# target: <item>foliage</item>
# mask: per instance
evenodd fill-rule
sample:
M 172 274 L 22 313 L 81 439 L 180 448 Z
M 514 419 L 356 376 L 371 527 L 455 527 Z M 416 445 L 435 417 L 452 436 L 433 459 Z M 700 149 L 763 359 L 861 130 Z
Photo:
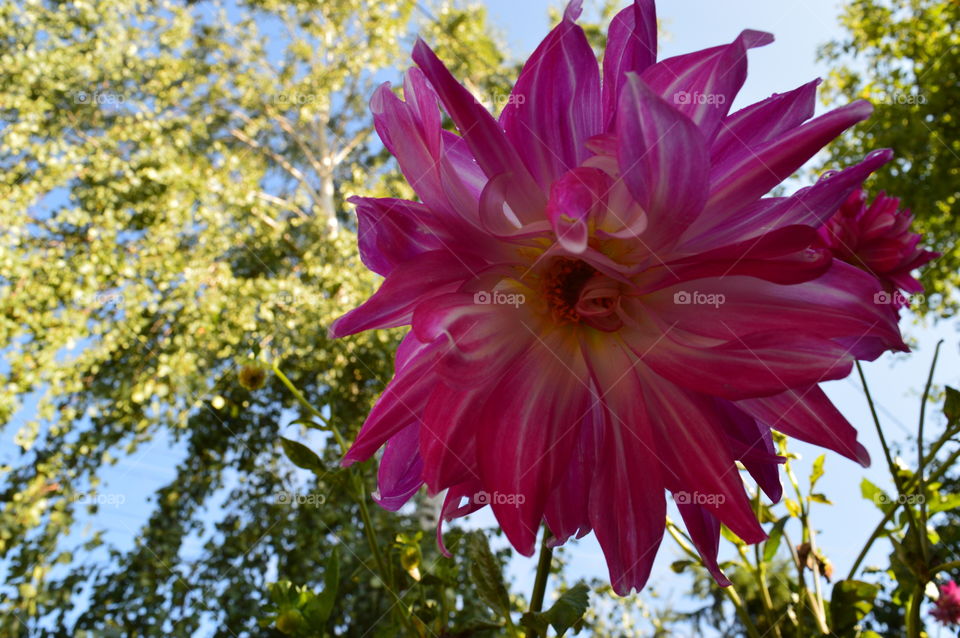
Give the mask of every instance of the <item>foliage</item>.
M 960 279 L 960 217 L 958 212 L 960 173 L 960 122 L 955 114 L 960 110 L 960 94 L 956 91 L 960 78 L 960 4 L 952 0 L 849 0 L 844 6 L 841 18 L 846 37 L 823 46 L 821 54 L 833 70 L 826 83 L 824 96 L 828 101 L 867 98 L 875 105 L 874 115 L 829 148 L 823 169 L 852 163 L 874 148 L 894 148 L 897 158 L 875 177 L 871 187 L 901 198 L 915 216 L 916 229 L 926 235 L 925 240 L 944 255 L 925 268 L 923 278 L 928 293 L 938 293 L 941 298 L 927 301 L 919 310 L 929 309 L 952 316 L 960 303 L 955 292 Z

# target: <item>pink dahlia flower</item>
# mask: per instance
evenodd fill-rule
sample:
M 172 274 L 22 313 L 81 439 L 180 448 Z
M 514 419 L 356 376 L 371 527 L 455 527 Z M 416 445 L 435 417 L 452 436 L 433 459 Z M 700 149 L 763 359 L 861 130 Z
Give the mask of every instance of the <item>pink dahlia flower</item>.
M 900 200 L 882 192 L 868 205 L 866 192 L 861 188 L 854 190 L 831 218 L 819 229 L 819 233 L 836 258 L 848 262 L 873 274 L 880 280 L 886 290 L 877 296 L 877 302 L 893 303 L 898 308 L 910 305 L 905 295 L 921 293 L 924 288 L 911 273 L 940 255 L 920 247 L 921 235 L 911 232 L 912 216 L 909 209 L 899 209 Z
M 940 595 L 931 611 L 931 615 L 944 625 L 960 623 L 960 588 L 952 579 L 945 584 L 940 585 Z
M 447 491 L 441 517 L 448 521 L 489 505 L 514 548 L 532 556 L 540 524 L 546 523 L 557 545 L 595 531 L 608 563 L 612 585 L 621 594 L 645 584 L 665 529 L 666 491 L 672 492 L 691 536 L 717 580 L 726 583 L 716 559 L 720 522 L 749 543 L 764 539 L 735 462 L 740 461 L 771 499 L 781 494 L 771 427 L 867 464 L 868 456 L 852 428 L 816 384 L 848 375 L 855 358 L 874 358 L 887 349 L 904 350 L 893 307 L 872 303 L 882 285 L 868 272 L 832 258 L 816 231 L 862 181 L 892 156 L 883 150 L 788 197 L 762 198 L 840 132 L 871 114 L 871 105 L 859 101 L 813 119 L 816 81 L 732 113 L 729 108 L 747 76 L 746 50 L 772 42 L 769 34 L 746 30 L 731 43 L 657 62 L 654 2 L 638 0 L 613 18 L 602 73 L 577 20 L 582 2 L 573 0 L 559 23 L 527 62 L 498 120 L 453 77 L 425 43 L 417 42 L 401 100 L 384 84 L 371 99 L 375 126 L 421 201 L 356 198 L 361 259 L 386 280 L 367 302 L 334 322 L 332 338 L 378 328 L 412 325 L 396 354 L 396 371 L 343 461 L 348 464 L 369 458 L 381 447 L 378 502 L 396 510 L 425 483 L 431 495 Z M 461 134 L 443 130 L 438 100 Z

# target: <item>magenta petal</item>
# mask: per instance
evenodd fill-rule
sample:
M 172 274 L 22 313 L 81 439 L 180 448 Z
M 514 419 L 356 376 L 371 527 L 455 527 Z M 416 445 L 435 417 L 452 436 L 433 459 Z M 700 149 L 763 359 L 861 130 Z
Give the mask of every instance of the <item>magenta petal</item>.
M 430 393 L 420 431 L 420 449 L 425 462 L 423 478 L 432 494 L 467 480 L 480 481 L 476 465 L 476 431 L 480 423 L 478 418 L 489 392 L 451 389 L 441 382 L 434 387 Z
M 455 255 L 445 250 L 437 250 L 418 255 L 398 265 L 392 270 L 376 293 L 362 305 L 334 321 L 329 330 L 329 338 L 337 338 L 371 329 L 393 327 L 410 324 L 415 306 L 428 298 L 456 290 L 465 280 L 473 276 L 483 267 L 477 258 L 467 255 Z
M 556 233 L 558 242 L 571 253 L 582 253 L 586 249 L 591 221 L 601 221 L 607 207 L 607 193 L 614 187 L 608 175 L 599 169 L 587 168 L 579 168 L 568 173 L 553 183 L 546 211 L 546 215 Z
M 440 519 L 437 526 L 437 544 L 442 554 L 448 558 L 452 558 L 452 554 L 447 549 L 443 542 L 442 527 L 444 521 L 450 521 L 470 514 L 485 506 L 475 498 L 480 489 L 479 481 L 464 481 L 464 482 L 452 487 L 448 490 L 441 508 Z M 460 504 L 465 498 L 467 503 Z
M 673 242 L 702 210 L 707 195 L 708 157 L 703 136 L 694 124 L 652 92 L 638 76 L 630 74 L 620 100 L 618 123 L 620 134 L 618 149 L 618 162 L 623 179 L 630 191 L 649 216 L 648 233 L 653 233 L 648 243 L 655 249 L 665 241 Z
M 380 506 L 391 511 L 397 511 L 416 493 L 423 484 L 422 475 L 424 464 L 419 452 L 419 425 L 413 424 L 406 427 L 387 442 L 378 470 L 378 491 L 372 496 Z
M 745 542 L 754 543 L 764 540 L 766 535 L 756 519 L 728 445 L 717 425 L 716 409 L 703 395 L 685 390 L 662 379 L 641 364 L 637 366 L 642 390 L 657 442 L 657 454 L 663 465 L 665 485 L 674 493 L 685 492 L 693 502 L 706 508 Z
M 696 229 L 688 229 L 681 244 L 685 250 L 693 252 L 725 245 L 754 238 L 765 232 L 791 225 L 802 224 L 816 228 L 821 226 L 836 210 L 839 205 L 873 172 L 892 158 L 892 152 L 887 149 L 871 152 L 862 162 L 843 170 L 826 174 L 814 185 L 801 189 L 789 197 L 759 199 L 731 215 L 729 210 L 717 208 L 699 217 Z
M 565 352 L 563 344 L 547 339 L 521 356 L 497 385 L 486 404 L 482 418 L 483 427 L 477 428 L 478 459 L 482 483 L 491 496 L 491 506 L 505 534 L 517 551 L 528 556 L 534 554 L 537 535 L 549 495 L 564 474 L 573 448 L 578 439 L 578 431 L 589 407 L 590 394 L 584 384 L 583 364 Z M 566 363 L 559 365 L 558 356 Z
M 369 414 L 354 442 L 341 463 L 346 466 L 369 458 L 390 439 L 411 425 L 419 423 L 430 393 L 430 388 L 423 380 L 433 377 L 433 370 L 436 364 L 438 345 L 431 345 L 418 351 L 415 357 L 400 366 Z
M 737 405 L 746 412 L 768 426 L 803 441 L 833 450 L 867 467 L 870 463 L 869 453 L 857 440 L 856 431 L 817 386 L 786 391 L 775 396 L 738 401 Z
M 707 569 L 721 588 L 732 584 L 719 568 L 717 558 L 719 549 L 720 531 L 720 521 L 706 509 L 697 505 L 678 502 L 677 506 L 689 534 Z
M 545 520 L 554 537 L 549 544 L 555 547 L 563 544 L 572 537 L 581 538 L 591 531 L 589 512 L 591 482 L 597 471 L 597 455 L 603 444 L 602 437 L 605 426 L 604 409 L 601 402 L 595 401 L 585 416 L 580 428 L 578 444 L 572 453 L 568 467 L 562 479 L 551 495 L 545 511 Z
M 730 402 L 717 400 L 718 408 L 728 417 L 725 421 L 725 431 L 732 451 L 736 459 L 742 463 L 761 488 L 773 502 L 779 501 L 782 495 L 782 485 L 779 474 L 779 465 L 785 462 L 786 458 L 777 455 L 769 426 L 760 423 Z
M 773 38 L 772 34 L 745 29 L 731 44 L 712 48 L 663 60 L 645 70 L 641 76 L 652 90 L 697 124 L 706 139 L 712 140 L 721 120 L 726 116 L 747 75 L 747 50 L 771 43 Z
M 656 345 L 646 350 L 643 359 L 662 376 L 681 386 L 714 396 L 732 399 L 772 395 L 794 387 L 843 378 L 849 375 L 854 359 L 842 345 L 831 340 L 808 335 L 788 335 L 779 331 L 746 335 L 722 345 L 701 348 L 682 345 L 680 337 L 675 328 Z
M 722 120 L 711 148 L 711 163 L 715 165 L 740 161 L 744 155 L 748 155 L 756 148 L 795 128 L 813 116 L 815 111 L 816 91 L 821 80 L 817 79 L 787 93 L 774 95 L 767 99 L 744 108 L 726 117 Z
M 627 73 L 641 73 L 656 61 L 657 47 L 657 26 L 655 4 L 653 0 L 634 0 L 633 4 L 620 11 L 613 19 L 610 25 L 606 47 L 603 58 L 603 118 L 607 131 L 612 127 L 616 114 L 622 88 L 626 82 Z
M 773 140 L 759 145 L 735 160 L 712 166 L 710 174 L 710 197 L 706 205 L 705 216 L 737 209 L 763 195 L 792 174 L 818 151 L 850 126 L 869 117 L 873 107 L 866 101 L 857 101 L 808 122 Z
M 369 269 L 383 276 L 388 275 L 396 265 L 425 252 L 441 249 L 443 245 L 439 237 L 441 225 L 435 220 L 432 212 L 425 205 L 400 199 L 351 197 L 348 201 L 355 205 L 358 218 L 358 242 L 361 259 Z
M 458 128 L 480 166 L 489 178 L 504 173 L 511 174 L 513 179 L 508 200 L 518 218 L 524 222 L 534 220 L 545 204 L 545 196 L 520 159 L 516 149 L 511 145 L 499 123 L 483 107 L 471 93 L 454 79 L 448 70 L 424 41 L 418 40 L 412 57 L 421 68 L 437 91 L 446 110 Z
M 543 191 L 548 192 L 552 181 L 582 163 L 589 155 L 586 145 L 587 139 L 601 132 L 600 79 L 596 58 L 582 29 L 574 23 L 572 16 L 578 13 L 577 5 L 571 4 L 565 17 L 540 45 L 527 61 L 512 92 L 512 98 L 504 108 L 500 120 L 508 138 Z

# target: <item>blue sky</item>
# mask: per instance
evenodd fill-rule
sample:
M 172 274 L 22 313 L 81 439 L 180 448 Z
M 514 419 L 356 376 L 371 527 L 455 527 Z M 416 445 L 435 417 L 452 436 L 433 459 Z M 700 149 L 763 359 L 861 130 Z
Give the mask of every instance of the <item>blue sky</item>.
M 715 0 L 661 0 L 658 11 L 666 34 L 661 44 L 661 58 L 731 41 L 744 27 L 772 32 L 777 38 L 772 45 L 751 51 L 748 81 L 734 108 L 796 87 L 829 71 L 815 61 L 817 46 L 842 34 L 837 24 L 838 3 L 825 0 L 740 0 L 722 3 Z M 882 453 L 858 380 L 854 378 L 825 384 L 827 392 L 858 430 L 875 463 L 868 470 L 829 452 L 820 488 L 836 505 L 818 505 L 813 515 L 819 529 L 819 545 L 844 576 L 858 550 L 880 517 L 873 505 L 860 498 L 859 483 L 865 476 L 878 485 L 890 488 Z M 904 441 L 916 428 L 919 398 L 934 345 L 941 338 L 946 340 L 935 380 L 939 384 L 960 385 L 960 369 L 957 364 L 958 322 L 945 322 L 935 326 L 913 324 L 908 316 L 904 329 L 917 345 L 912 356 L 887 356 L 865 367 L 889 440 Z M 160 440 L 123 459 L 108 472 L 100 494 L 124 493 L 124 503 L 102 507 L 95 526 L 108 527 L 108 540 L 126 548 L 152 508 L 149 499 L 155 489 L 174 478 L 173 468 L 180 457 L 178 449 Z M 546 0 L 487 0 L 492 19 L 505 36 L 511 55 L 523 60 L 549 30 L 548 7 L 560 4 Z M 607 578 L 601 552 L 592 535 L 568 549 L 568 578 L 587 577 Z M 665 598 L 681 596 L 689 581 L 672 573 L 668 564 L 681 556 L 672 542 L 666 539 L 660 551 L 651 581 Z M 517 558 L 510 567 L 518 591 L 530 592 L 536 559 Z M 797 442 L 792 448 L 803 457 L 796 469 L 805 483 L 810 463 L 821 451 Z M 494 524 L 490 514 L 478 514 L 465 522 L 470 526 Z M 928 428 L 936 432 L 939 414 L 930 410 Z M 14 455 L 12 447 L 6 440 L 0 448 L 5 460 Z M 870 557 L 881 560 L 887 548 L 880 542 Z M 199 541 L 184 550 L 187 555 L 200 551 Z M 15 421 L 5 430 L 12 434 L 18 425 Z

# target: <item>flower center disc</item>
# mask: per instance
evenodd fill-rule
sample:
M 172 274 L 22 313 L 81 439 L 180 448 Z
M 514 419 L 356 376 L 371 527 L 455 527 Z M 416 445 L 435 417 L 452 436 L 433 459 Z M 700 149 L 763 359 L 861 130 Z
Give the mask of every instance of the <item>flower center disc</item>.
M 584 261 L 562 257 L 554 260 L 549 267 L 543 279 L 543 293 L 556 321 L 561 324 L 572 323 L 581 323 L 582 318 L 576 309 L 582 291 L 585 285 L 598 271 Z

